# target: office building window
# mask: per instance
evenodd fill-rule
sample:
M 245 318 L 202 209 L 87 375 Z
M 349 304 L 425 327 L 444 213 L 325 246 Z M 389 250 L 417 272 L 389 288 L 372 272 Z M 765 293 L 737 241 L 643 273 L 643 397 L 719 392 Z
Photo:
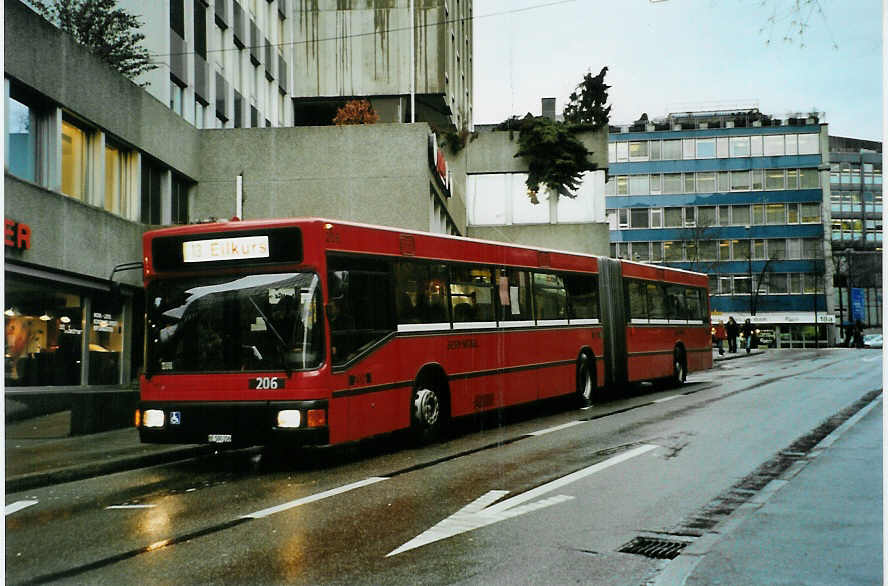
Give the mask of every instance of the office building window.
M 662 192 L 665 194 L 674 194 L 682 192 L 682 177 L 680 173 L 667 173 L 663 175 L 663 188 Z M 668 141 L 664 141 L 664 143 Z
M 783 169 L 768 169 L 765 174 L 766 176 L 766 181 L 765 188 L 769 190 L 781 190 L 785 188 L 785 173 Z
M 682 145 L 681 140 L 664 140 L 662 143 L 662 160 L 677 160 L 682 158 Z
M 726 158 L 730 156 L 729 137 L 718 137 L 717 140 L 717 158 Z
M 821 205 L 817 202 L 812 203 L 801 203 L 801 219 L 802 223 L 821 223 Z
M 797 135 L 793 134 L 785 135 L 785 155 L 798 155 L 798 144 Z
M 646 195 L 650 194 L 650 184 L 648 175 L 633 175 L 629 177 L 629 195 Z
M 730 144 L 731 157 L 750 157 L 750 137 L 731 137 Z
M 702 139 L 696 139 L 696 158 L 700 159 L 711 158 L 715 158 L 716 152 L 716 138 L 704 138 Z
M 651 161 L 660 160 L 661 158 L 661 141 L 650 141 L 649 146 L 649 157 Z
M 143 159 L 142 164 L 141 187 L 141 213 L 140 218 L 142 223 L 149 224 L 162 224 L 161 207 L 161 196 L 162 190 L 161 186 L 164 170 L 158 166 L 156 166 Z
M 696 186 L 697 192 L 704 193 L 711 193 L 716 191 L 716 172 L 700 172 L 696 174 Z
M 763 137 L 763 152 L 764 156 L 781 156 L 785 154 L 784 135 L 768 135 Z
M 650 228 L 649 217 L 649 213 L 648 208 L 636 208 L 631 210 L 631 226 L 634 228 Z
M 187 224 L 189 220 L 189 216 L 188 195 L 189 185 L 187 181 L 173 173 L 171 185 L 171 210 L 172 214 L 171 221 L 174 224 Z
M 105 149 L 105 190 L 103 206 L 106 211 L 125 217 L 130 217 L 129 177 L 131 153 L 111 143 L 106 142 Z
M 177 82 L 171 79 L 170 82 L 170 109 L 177 114 L 181 116 L 183 115 L 183 96 L 184 92 L 183 88 L 179 86 Z
M 762 156 L 763 152 L 763 145 L 762 136 L 750 136 L 750 156 L 757 157 Z
M 814 189 L 819 188 L 819 173 L 817 169 L 810 168 L 808 169 L 799 169 L 799 189 Z
M 37 159 L 37 128 L 38 122 L 36 109 L 24 99 L 19 100 L 11 94 L 7 101 L 6 154 L 6 163 L 8 171 L 13 175 L 32 182 L 36 181 Z M 10 95 L 14 90 L 10 88 Z
M 62 121 L 62 174 L 61 189 L 63 193 L 75 199 L 84 200 L 86 191 L 87 164 L 88 160 L 87 146 L 88 136 L 86 130 L 68 121 Z
M 629 144 L 629 161 L 648 161 L 648 141 L 631 141 Z
M 786 206 L 782 203 L 776 203 L 774 204 L 767 204 L 767 225 L 773 225 L 786 224 Z
M 745 191 L 751 189 L 750 176 L 750 171 L 745 170 L 743 171 L 735 171 L 731 172 L 731 190 L 736 191 L 741 190 Z
M 820 154 L 820 134 L 800 134 L 798 137 L 798 155 Z

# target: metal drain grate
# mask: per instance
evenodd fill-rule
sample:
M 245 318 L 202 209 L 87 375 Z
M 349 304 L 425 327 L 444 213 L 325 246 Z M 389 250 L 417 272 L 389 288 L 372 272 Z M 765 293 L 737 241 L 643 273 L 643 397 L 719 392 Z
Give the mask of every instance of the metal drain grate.
M 673 559 L 678 556 L 681 550 L 689 544 L 685 542 L 675 541 L 660 538 L 642 537 L 637 537 L 618 550 L 619 551 L 625 553 L 637 554 L 656 559 Z

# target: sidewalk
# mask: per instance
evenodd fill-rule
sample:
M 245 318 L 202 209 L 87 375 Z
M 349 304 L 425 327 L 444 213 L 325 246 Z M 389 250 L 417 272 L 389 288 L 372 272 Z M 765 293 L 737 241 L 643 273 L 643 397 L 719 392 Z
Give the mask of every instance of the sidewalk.
M 692 586 L 714 584 L 817 584 L 828 585 L 883 584 L 882 537 L 882 398 L 863 409 L 819 443 L 810 454 L 806 465 L 773 481 L 723 523 L 669 563 L 657 580 L 657 584 L 686 584 Z
M 140 443 L 137 429 L 126 428 L 89 435 L 69 437 L 71 411 L 66 411 L 11 423 L 5 425 L 5 489 L 7 494 L 25 490 L 188 458 L 207 453 L 212 449 L 207 446 L 172 446 Z

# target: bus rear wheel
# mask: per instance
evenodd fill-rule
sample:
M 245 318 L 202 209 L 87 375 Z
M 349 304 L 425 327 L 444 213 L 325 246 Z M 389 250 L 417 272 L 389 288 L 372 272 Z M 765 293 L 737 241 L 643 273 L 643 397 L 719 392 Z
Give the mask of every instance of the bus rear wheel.
M 577 370 L 577 390 L 576 394 L 579 407 L 585 407 L 591 405 L 593 396 L 595 389 L 595 375 L 594 366 L 591 359 L 588 355 L 584 354 L 580 358 Z
M 683 351 L 680 347 L 675 347 L 673 355 L 673 373 L 671 381 L 674 386 L 680 386 L 685 382 L 687 375 L 687 369 L 685 356 Z
M 436 440 L 440 434 L 444 418 L 441 393 L 433 385 L 421 385 L 415 389 L 412 399 L 411 408 L 412 427 L 417 440 L 421 443 L 426 443 Z

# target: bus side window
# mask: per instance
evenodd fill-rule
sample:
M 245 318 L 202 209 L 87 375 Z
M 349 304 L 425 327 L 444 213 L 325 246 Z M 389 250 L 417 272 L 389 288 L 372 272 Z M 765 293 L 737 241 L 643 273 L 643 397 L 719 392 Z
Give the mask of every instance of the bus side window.
M 562 279 L 559 275 L 543 273 L 533 273 L 533 291 L 535 316 L 537 320 L 567 319 L 567 295 Z
M 564 276 L 564 283 L 568 297 L 569 317 L 572 319 L 583 319 L 598 318 L 599 312 L 598 282 L 596 277 L 591 275 L 576 275 L 568 274 Z
M 629 301 L 627 305 L 630 319 L 644 320 L 648 320 L 648 311 L 646 301 L 646 285 L 642 281 L 634 280 L 628 280 L 628 295 Z
M 495 321 L 493 291 L 491 273 L 490 269 L 486 267 L 478 267 L 454 265 L 451 268 L 450 291 L 451 301 L 453 305 L 453 316 L 454 322 L 486 322 Z
M 685 288 L 685 294 L 687 313 L 687 318 L 691 320 L 701 320 L 702 318 L 701 300 L 700 295 L 700 290 L 695 288 Z
M 654 283 L 646 283 L 646 293 L 648 308 L 649 319 L 668 319 L 669 315 L 667 305 L 666 292 L 662 284 Z
M 687 320 L 687 307 L 685 301 L 685 287 L 678 285 L 671 285 L 666 285 L 668 319 L 677 320 Z
M 402 261 L 395 264 L 397 324 L 449 323 L 449 314 L 447 302 L 447 270 L 445 265 L 410 261 Z
M 530 278 L 527 271 L 501 268 L 496 270 L 497 276 L 497 290 L 499 298 L 500 316 L 500 321 L 525 321 L 533 319 L 531 303 L 531 295 Z

